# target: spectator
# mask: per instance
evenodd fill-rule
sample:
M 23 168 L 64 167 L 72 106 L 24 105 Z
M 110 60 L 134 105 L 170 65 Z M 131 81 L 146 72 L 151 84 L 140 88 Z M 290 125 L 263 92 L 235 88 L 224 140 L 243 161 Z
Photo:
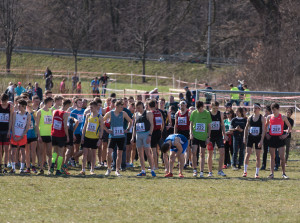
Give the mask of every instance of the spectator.
M 231 100 L 230 102 L 231 104 L 236 103 L 237 106 L 241 105 L 240 104 L 240 97 L 238 93 L 232 93 L 231 96 Z M 234 87 L 232 83 L 228 86 L 230 86 L 230 91 L 238 91 L 240 90 L 236 87 Z
M 35 87 L 33 89 L 33 95 L 37 95 L 39 98 L 41 102 L 43 99 L 43 92 L 41 88 L 39 86 L 37 82 L 35 82 Z
M 244 104 L 245 106 L 249 106 L 250 105 L 251 95 L 249 94 L 245 94 L 244 100 Z M 251 91 L 249 90 L 247 85 L 244 85 L 244 91 Z
M 100 79 L 101 84 L 102 82 L 102 92 L 101 96 L 105 97 L 106 91 L 107 86 L 109 78 L 105 72 L 104 74 Z
M 99 81 L 97 77 L 95 77 L 94 80 L 91 81 L 91 85 L 92 89 L 93 97 L 98 97 L 99 95 Z
M 44 75 L 44 79 L 47 79 L 50 75 L 51 77 L 52 73 L 50 69 L 48 68 L 50 67 L 46 67 L 46 70 Z
M 181 100 L 185 100 L 183 93 L 179 93 L 179 98 L 180 102 Z
M 175 112 L 179 111 L 178 110 L 178 108 L 179 102 L 177 102 L 174 100 L 174 96 L 170 95 L 169 98 L 169 102 L 166 103 L 166 108 L 168 111 L 170 107 L 173 106 L 175 107 Z
M 26 92 L 26 89 L 23 87 L 21 82 L 18 82 L 18 86 L 15 88 L 15 92 L 17 96 L 19 96 L 24 92 Z
M 80 80 L 77 84 L 76 91 L 76 93 L 81 94 L 81 87 L 82 89 L 81 85 L 81 81 Z
M 28 93 L 30 101 L 31 99 L 32 101 L 33 91 L 33 87 L 31 83 L 28 83 L 28 86 L 26 88 L 26 92 Z
M 77 89 L 78 85 L 77 85 L 79 81 L 79 77 L 78 77 L 76 72 L 74 72 L 74 75 L 72 77 L 72 92 L 73 94 L 75 90 L 78 94 Z
M 9 82 L 9 85 L 5 92 L 5 95 L 6 93 L 9 97 L 9 101 L 14 102 L 15 87 L 13 83 L 11 82 Z
M 54 76 L 51 75 L 46 78 L 45 87 L 46 90 L 51 90 L 53 87 L 52 77 Z
M 158 88 L 154 88 L 153 90 L 149 92 L 150 96 L 151 99 L 155 99 L 158 100 L 159 99 Z
M 66 89 L 65 84 L 66 78 L 63 78 L 62 82 L 60 84 L 60 93 L 62 94 L 66 93 Z
M 189 86 L 184 87 L 185 92 L 186 90 L 185 99 L 187 103 L 187 107 L 189 108 L 192 104 L 192 96 L 191 92 L 188 87 Z
M 206 92 L 204 95 L 206 99 L 207 109 L 208 111 L 211 103 L 212 97 L 212 93 L 210 92 Z M 206 83 L 205 84 L 205 89 L 208 90 L 212 90 L 212 87 L 208 85 L 210 84 Z

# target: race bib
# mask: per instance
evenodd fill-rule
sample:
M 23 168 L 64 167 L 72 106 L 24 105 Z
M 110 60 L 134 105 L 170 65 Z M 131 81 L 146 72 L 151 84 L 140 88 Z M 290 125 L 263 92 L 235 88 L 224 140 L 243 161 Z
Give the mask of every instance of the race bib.
M 276 134 L 281 134 L 282 133 L 281 129 L 281 125 L 272 125 L 271 128 L 271 133 Z
M 211 130 L 219 130 L 220 128 L 220 121 L 212 121 L 211 126 Z
M 114 127 L 113 130 L 113 135 L 116 136 L 123 136 L 124 135 L 124 131 L 123 127 Z
M 30 122 L 29 130 L 33 130 L 33 126 L 34 128 L 33 123 L 33 122 Z
M 254 136 L 258 136 L 260 131 L 260 127 L 250 127 L 250 134 Z
M 19 121 L 18 123 L 17 121 L 15 127 L 23 130 L 25 129 L 26 123 L 22 122 Z
M 160 117 L 155 117 L 156 126 L 157 125 L 162 125 L 162 118 Z
M 89 123 L 87 129 L 87 131 L 92 132 L 96 132 L 97 124 L 95 123 Z
M 44 124 L 52 124 L 52 116 L 48 115 L 45 115 L 44 118 Z
M 77 115 L 78 121 L 80 123 L 82 123 L 84 118 L 83 119 L 83 115 Z
M 178 117 L 178 125 L 187 125 L 187 117 Z
M 145 124 L 143 123 L 136 123 L 136 132 L 145 132 Z
M 0 122 L 8 123 L 9 121 L 9 113 L 0 113 Z
M 206 127 L 205 123 L 196 123 L 195 130 L 197 132 L 205 132 Z
M 53 124 L 53 128 L 56 130 L 61 130 L 62 128 L 62 121 L 54 120 Z

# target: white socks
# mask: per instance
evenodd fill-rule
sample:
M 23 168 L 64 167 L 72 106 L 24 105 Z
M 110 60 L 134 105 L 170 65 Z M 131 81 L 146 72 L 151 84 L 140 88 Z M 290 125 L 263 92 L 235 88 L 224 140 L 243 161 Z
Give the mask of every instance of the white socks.
M 25 163 L 21 163 L 20 169 L 23 170 L 24 170 L 25 166 Z
M 15 170 L 15 162 L 12 162 L 12 169 Z
M 248 165 L 246 163 L 244 166 L 244 171 L 246 174 L 247 170 Z
M 260 174 L 259 173 L 259 168 L 256 168 L 256 175 Z

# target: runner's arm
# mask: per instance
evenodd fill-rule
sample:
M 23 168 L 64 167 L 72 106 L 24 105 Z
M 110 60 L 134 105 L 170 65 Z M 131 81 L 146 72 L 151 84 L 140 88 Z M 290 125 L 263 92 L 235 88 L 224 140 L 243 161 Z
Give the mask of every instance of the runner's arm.
M 292 129 L 292 127 L 286 116 L 283 116 L 283 120 L 286 125 L 288 126 L 288 130 L 287 132 L 289 135 Z
M 69 113 L 65 113 L 63 117 L 64 126 L 64 130 L 67 137 L 67 141 L 69 139 L 68 128 L 67 124 L 69 115 L 71 114 Z
M 128 126 L 126 130 L 128 132 L 129 131 L 131 127 L 133 122 L 131 118 L 129 117 L 127 113 L 123 111 L 123 116 L 128 122 Z
M 104 123 L 103 118 L 100 114 L 99 118 L 100 130 L 99 136 L 99 140 L 102 140 L 104 127 L 105 126 Z
M 149 120 L 150 124 L 149 136 L 152 136 L 153 128 L 154 130 L 153 117 L 153 113 L 151 112 L 147 112 L 146 115 L 147 119 Z
M 244 142 L 245 142 L 248 135 L 248 132 L 250 124 L 250 116 L 247 120 L 247 121 L 244 131 Z
M 27 119 L 26 128 L 23 133 L 23 136 L 22 137 L 27 134 L 28 131 L 31 123 L 31 116 L 28 112 L 27 117 Z
M 82 139 L 81 140 L 83 141 L 85 134 L 88 122 L 88 120 L 86 120 L 82 131 Z
M 72 117 L 74 121 L 75 124 L 74 127 L 73 131 L 74 133 L 77 128 L 79 124 L 79 122 L 76 118 Z
M 178 112 L 176 112 L 175 117 L 175 121 L 174 130 L 174 134 L 177 134 L 178 130 L 177 131 L 178 117 Z
M 40 137 L 39 124 L 41 116 L 41 112 L 40 109 L 37 113 L 36 122 L 36 132 L 38 137 Z

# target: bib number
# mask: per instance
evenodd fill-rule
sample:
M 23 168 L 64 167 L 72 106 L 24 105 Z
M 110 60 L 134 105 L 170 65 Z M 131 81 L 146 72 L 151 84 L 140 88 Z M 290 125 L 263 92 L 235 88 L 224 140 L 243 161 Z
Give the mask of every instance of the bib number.
M 178 125 L 187 125 L 187 117 L 178 117 Z
M 92 132 L 96 132 L 97 124 L 95 123 L 89 123 L 87 129 L 87 131 Z
M 62 128 L 62 121 L 54 120 L 53 124 L 53 128 L 56 130 L 61 130 Z
M 271 128 L 271 132 L 274 134 L 281 134 L 282 133 L 281 129 L 281 125 L 272 125 Z
M 197 132 L 205 132 L 206 131 L 206 127 L 205 123 L 196 123 L 195 130 Z
M 76 116 L 78 117 L 78 122 L 81 123 L 83 122 L 83 116 L 81 115 Z
M 250 127 L 250 134 L 254 136 L 258 136 L 260 131 L 260 127 Z
M 27 123 L 21 122 L 17 122 L 16 125 L 17 128 L 24 130 L 25 128 L 25 124 Z
M 155 121 L 157 126 L 160 125 L 162 125 L 162 121 L 161 117 L 155 117 Z
M 213 121 L 211 124 L 211 130 L 219 130 L 220 128 L 220 121 Z
M 145 124 L 143 123 L 136 123 L 136 132 L 145 132 Z
M 9 113 L 0 113 L 0 122 L 8 123 L 9 121 Z
M 44 124 L 52 124 L 52 116 L 46 115 L 44 117 Z
M 124 135 L 124 131 L 123 127 L 114 127 L 113 130 L 113 135 L 116 136 L 123 136 Z

